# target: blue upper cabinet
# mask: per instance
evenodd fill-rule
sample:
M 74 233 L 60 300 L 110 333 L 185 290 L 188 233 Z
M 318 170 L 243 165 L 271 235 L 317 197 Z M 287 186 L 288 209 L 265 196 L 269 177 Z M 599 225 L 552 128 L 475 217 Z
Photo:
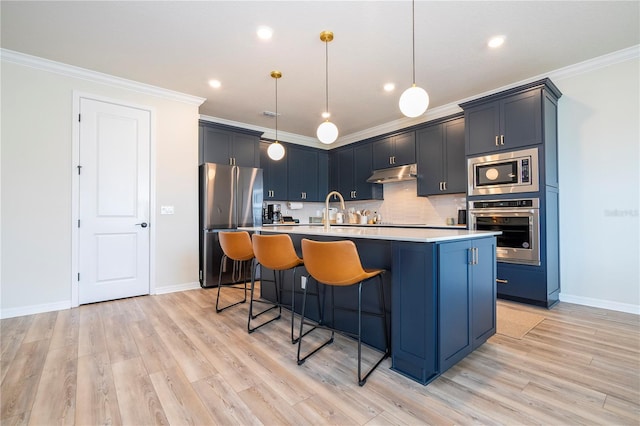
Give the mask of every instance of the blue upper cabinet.
M 561 94 L 557 88 L 548 78 L 540 81 L 461 104 L 465 112 L 466 142 L 466 155 L 474 155 L 499 151 L 506 151 L 544 143 L 544 133 L 545 103 L 543 99 L 550 96 L 557 101 Z
M 464 193 L 466 189 L 465 147 L 464 118 L 457 116 L 457 118 L 448 118 L 416 131 L 416 144 L 418 173 L 417 186 L 417 196 L 423 196 L 458 193 Z
M 293 201 L 324 201 L 327 193 L 328 181 L 328 152 L 317 149 L 287 144 L 288 182 L 288 200 Z
M 371 184 L 365 181 L 371 176 L 373 170 L 372 143 L 365 143 L 335 149 L 331 154 L 330 172 L 331 176 L 331 184 L 330 189 L 337 189 L 343 196 L 345 201 L 377 199 L 383 199 L 383 189 L 382 185 L 376 184 Z M 330 201 L 336 201 L 335 198 Z
M 260 142 L 261 166 L 263 170 L 263 199 L 266 201 L 284 201 L 288 200 L 287 186 L 288 178 L 287 158 L 288 151 L 283 159 L 276 161 L 269 158 L 268 153 L 269 142 Z
M 235 165 L 243 167 L 260 167 L 260 148 L 259 143 L 262 132 L 257 132 L 218 124 L 205 121 L 199 121 L 199 162 L 202 163 L 206 162 L 231 165 Z
M 411 131 L 386 137 L 372 142 L 373 148 L 373 169 L 375 170 L 416 163 L 416 142 L 415 131 Z

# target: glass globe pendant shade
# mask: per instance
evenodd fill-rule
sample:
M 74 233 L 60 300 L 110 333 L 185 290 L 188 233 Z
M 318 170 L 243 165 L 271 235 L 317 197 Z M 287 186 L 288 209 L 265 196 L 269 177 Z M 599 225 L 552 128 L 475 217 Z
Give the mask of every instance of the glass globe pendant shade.
M 327 120 L 321 124 L 319 126 L 317 130 L 317 136 L 320 141 L 325 144 L 330 144 L 334 142 L 338 136 L 338 129 L 336 125 L 331 122 Z
M 277 141 L 273 142 L 275 143 L 270 144 L 267 150 L 268 155 L 270 159 L 275 160 L 275 161 L 280 160 L 284 157 L 285 153 L 285 150 L 282 144 L 281 144 Z
M 411 118 L 420 116 L 427 110 L 429 103 L 429 97 L 426 91 L 415 85 L 404 91 L 399 100 L 399 108 L 404 115 Z

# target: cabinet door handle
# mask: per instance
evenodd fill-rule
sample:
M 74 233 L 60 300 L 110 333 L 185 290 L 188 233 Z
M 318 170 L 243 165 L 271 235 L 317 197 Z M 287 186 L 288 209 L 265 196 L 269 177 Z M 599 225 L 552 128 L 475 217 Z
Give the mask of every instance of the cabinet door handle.
M 497 134 L 495 137 L 495 145 L 496 147 L 499 146 L 499 137 Z
M 469 264 L 472 265 L 477 265 L 478 263 L 478 249 L 477 247 L 473 247 L 469 249 L 469 253 L 470 257 Z
M 496 282 L 500 284 L 508 284 L 508 280 L 502 279 L 496 279 Z
M 500 138 L 500 145 L 504 145 L 504 135 L 501 135 Z
M 389 158 L 389 163 L 390 165 L 393 164 L 391 155 Z
M 443 190 L 447 191 L 445 190 L 447 190 L 446 186 L 446 182 L 447 181 L 443 182 Z

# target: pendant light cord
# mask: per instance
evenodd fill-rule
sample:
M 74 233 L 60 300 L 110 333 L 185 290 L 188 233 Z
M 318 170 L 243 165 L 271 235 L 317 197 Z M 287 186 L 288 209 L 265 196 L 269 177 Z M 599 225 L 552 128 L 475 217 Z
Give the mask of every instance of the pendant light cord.
M 325 73 L 326 101 L 326 113 L 329 114 L 329 110 L 328 105 L 329 105 L 328 98 L 328 46 L 328 41 L 325 41 Z M 327 116 L 327 120 L 329 119 Z
M 415 86 L 416 79 L 415 76 L 415 0 L 412 0 L 412 77 L 413 85 Z
M 275 135 L 276 143 L 278 140 L 278 82 L 277 84 L 278 78 L 275 78 L 275 102 L 276 106 L 275 111 L 276 115 L 275 120 Z

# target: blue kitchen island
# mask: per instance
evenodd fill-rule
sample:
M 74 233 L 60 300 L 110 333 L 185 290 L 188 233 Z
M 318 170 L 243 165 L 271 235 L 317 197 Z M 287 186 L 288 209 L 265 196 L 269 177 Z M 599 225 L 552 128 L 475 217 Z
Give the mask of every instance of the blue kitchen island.
M 384 275 L 385 296 L 390 320 L 392 369 L 422 384 L 427 384 L 481 345 L 496 332 L 496 238 L 497 232 L 423 228 L 331 226 L 328 230 L 321 226 L 271 226 L 240 229 L 264 234 L 285 233 L 290 235 L 299 252 L 302 238 L 323 241 L 350 239 L 357 245 L 364 267 L 383 268 L 389 272 Z M 384 338 L 375 319 L 363 319 L 363 341 L 377 348 L 384 348 Z M 346 314 L 336 315 L 335 321 L 344 331 L 351 331 L 355 325 L 354 319 Z M 357 301 L 356 288 L 353 293 L 344 295 L 335 303 L 342 307 L 355 308 Z M 363 304 L 375 303 L 375 292 L 368 294 L 363 291 Z M 270 298 L 274 297 L 264 285 L 263 296 Z M 299 278 L 295 284 L 296 292 L 302 288 Z M 296 312 L 302 306 L 296 294 Z M 267 271 L 261 271 L 264 279 L 270 276 Z M 317 320 L 316 311 L 307 315 Z M 290 288 L 290 281 L 284 288 Z

